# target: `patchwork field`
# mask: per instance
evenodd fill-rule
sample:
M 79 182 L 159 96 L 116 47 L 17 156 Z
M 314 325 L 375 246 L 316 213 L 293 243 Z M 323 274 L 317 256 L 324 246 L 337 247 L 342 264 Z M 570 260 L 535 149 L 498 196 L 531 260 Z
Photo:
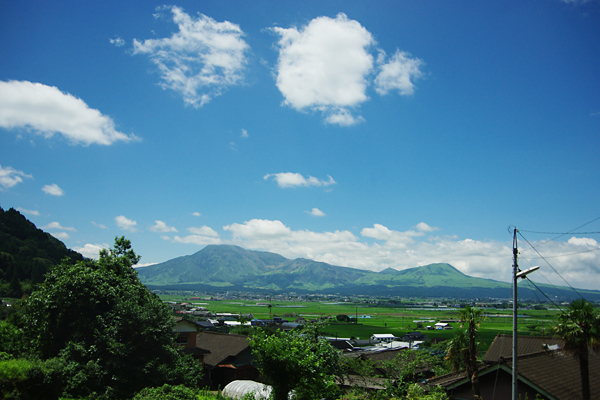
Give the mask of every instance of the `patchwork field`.
M 426 330 L 427 325 L 432 326 L 441 320 L 458 320 L 458 308 L 387 306 L 364 303 L 317 301 L 233 300 L 193 300 L 181 294 L 160 295 L 163 300 L 193 303 L 206 308 L 214 313 L 250 314 L 259 319 L 269 319 L 275 316 L 282 317 L 292 322 L 300 316 L 308 320 L 330 318 L 321 331 L 325 335 L 340 337 L 365 339 L 376 333 L 390 333 L 400 338 L 406 333 L 419 330 L 423 332 L 431 339 L 449 339 L 460 326 L 460 322 L 450 322 L 453 330 Z M 486 317 L 480 326 L 480 350 L 485 352 L 497 334 L 512 334 L 512 309 L 490 309 L 485 310 Z M 550 329 L 556 322 L 559 310 L 519 310 L 518 327 L 519 335 L 551 335 Z M 339 322 L 336 318 L 339 314 L 358 319 L 356 323 Z

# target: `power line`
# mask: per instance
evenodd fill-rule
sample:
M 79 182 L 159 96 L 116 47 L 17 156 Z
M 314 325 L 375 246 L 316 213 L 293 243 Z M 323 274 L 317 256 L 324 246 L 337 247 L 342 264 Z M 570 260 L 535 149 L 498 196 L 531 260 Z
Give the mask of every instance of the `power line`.
M 540 252 L 522 235 L 521 232 L 517 230 L 517 231 L 521 237 L 525 240 L 534 251 L 541 257 L 561 279 L 575 292 L 583 299 L 585 298 L 566 280 L 551 264 L 550 264 L 544 256 L 542 256 Z M 599 218 L 596 219 L 600 219 L 600 216 Z
M 519 231 L 523 232 L 541 234 L 561 235 L 562 236 L 570 234 L 578 235 L 589 234 L 600 234 L 600 231 L 592 232 L 571 232 L 573 231 L 567 232 L 546 232 L 538 231 L 520 230 L 519 228 Z

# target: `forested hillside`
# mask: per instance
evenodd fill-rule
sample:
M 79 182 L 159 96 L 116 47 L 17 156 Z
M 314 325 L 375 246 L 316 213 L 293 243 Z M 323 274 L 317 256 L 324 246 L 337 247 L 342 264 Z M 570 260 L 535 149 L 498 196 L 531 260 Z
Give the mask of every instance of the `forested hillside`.
M 66 247 L 62 242 L 51 235 L 39 229 L 19 212 L 12 208 L 5 212 L 0 206 L 0 296 L 20 297 L 25 293 L 30 293 L 34 284 L 42 282 L 49 267 L 59 264 L 64 258 L 68 258 L 72 263 L 83 259 L 82 255 Z

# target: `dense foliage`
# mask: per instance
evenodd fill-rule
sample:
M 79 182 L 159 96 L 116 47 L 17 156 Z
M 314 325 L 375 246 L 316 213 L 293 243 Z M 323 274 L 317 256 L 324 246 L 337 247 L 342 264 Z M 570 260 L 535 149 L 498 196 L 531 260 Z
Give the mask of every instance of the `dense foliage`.
M 37 228 L 21 214 L 12 208 L 5 212 L 0 206 L 0 296 L 20 298 L 23 293 L 30 293 L 34 284 L 42 282 L 45 274 L 50 267 L 59 263 L 66 258 L 72 263 L 83 260 L 82 255 L 69 249 L 59 240 Z
M 59 359 L 65 383 L 65 392 L 72 396 L 93 396 L 111 398 L 129 398 L 144 387 L 160 385 L 166 383 L 196 385 L 200 376 L 200 367 L 195 361 L 181 356 L 173 344 L 173 319 L 171 314 L 156 295 L 152 294 L 139 280 L 133 267 L 140 258 L 132 251 L 129 240 L 117 238 L 113 249 L 101 252 L 99 261 L 81 261 L 73 265 L 65 262 L 50 269 L 45 280 L 28 299 L 25 314 L 25 337 L 31 339 L 29 351 L 43 360 L 55 358 Z
M 290 392 L 294 391 L 296 399 L 301 400 L 326 399 L 336 399 L 340 393 L 335 379 L 341 375 L 340 353 L 324 339 L 319 337 L 315 328 L 311 327 L 303 331 L 296 330 L 288 332 L 279 331 L 271 336 L 260 330 L 253 336 L 250 343 L 259 369 L 266 381 L 273 386 L 273 400 L 287 400 Z

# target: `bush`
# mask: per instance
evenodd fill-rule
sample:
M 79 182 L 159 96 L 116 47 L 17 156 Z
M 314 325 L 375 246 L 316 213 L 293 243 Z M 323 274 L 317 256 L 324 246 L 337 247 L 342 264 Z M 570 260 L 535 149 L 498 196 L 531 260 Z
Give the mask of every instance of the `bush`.
M 12 359 L 10 360 L 0 361 L 0 394 L 3 399 L 25 399 L 48 400 L 57 400 L 62 391 L 62 368 L 58 359 L 50 359 L 45 361 L 20 359 Z
M 166 384 L 161 387 L 153 388 L 145 388 L 136 394 L 133 400 L 198 400 L 197 391 L 186 387 L 182 385 L 173 386 Z

